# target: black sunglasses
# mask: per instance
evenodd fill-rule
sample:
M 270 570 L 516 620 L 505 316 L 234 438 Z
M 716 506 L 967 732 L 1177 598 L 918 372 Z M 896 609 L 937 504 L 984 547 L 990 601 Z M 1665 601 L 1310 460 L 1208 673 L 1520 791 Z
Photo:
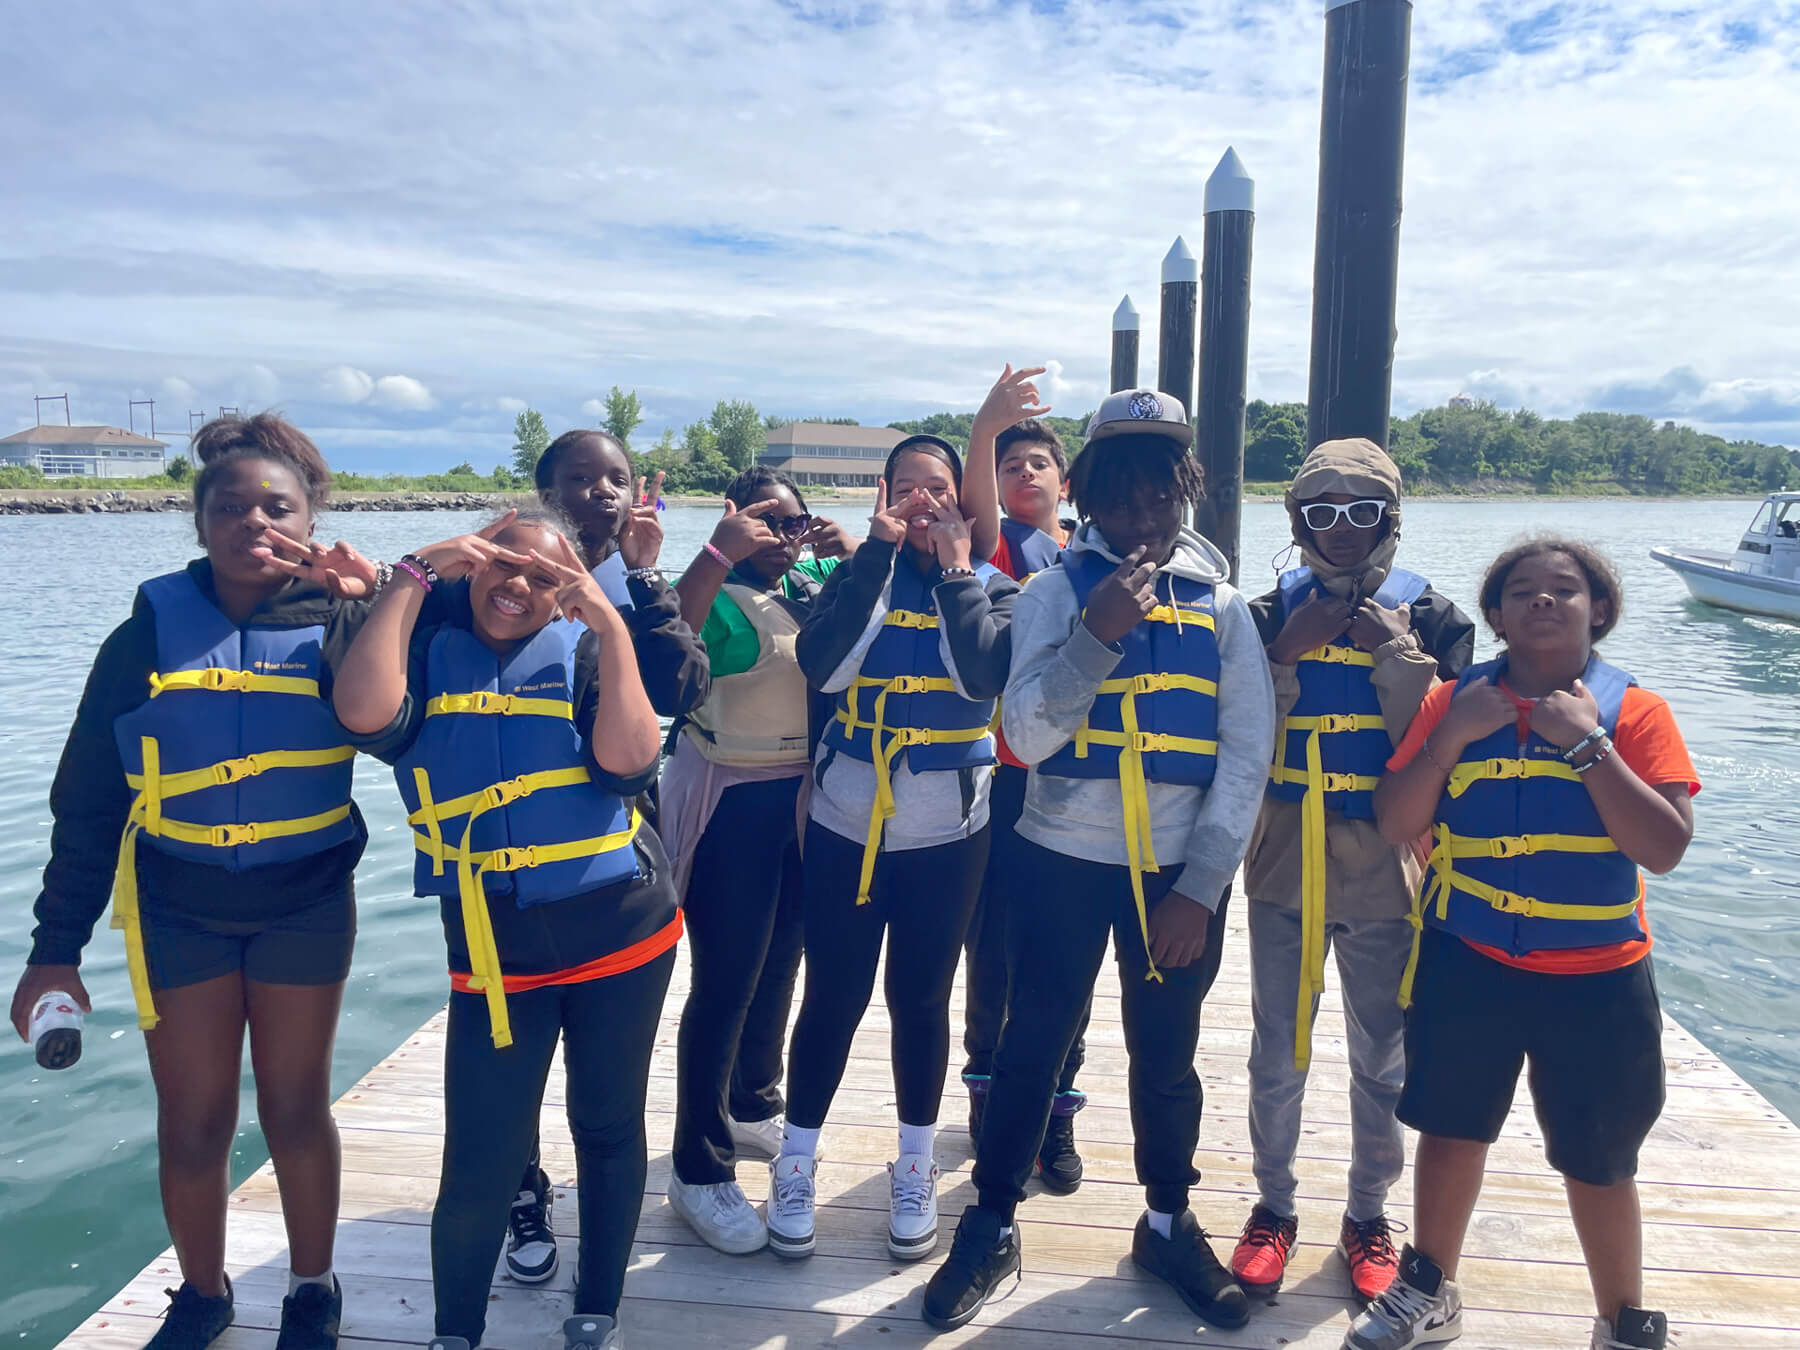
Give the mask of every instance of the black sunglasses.
M 784 538 L 791 540 L 801 538 L 810 527 L 813 519 L 809 512 L 777 519 L 770 518 L 769 523 L 773 531 Z

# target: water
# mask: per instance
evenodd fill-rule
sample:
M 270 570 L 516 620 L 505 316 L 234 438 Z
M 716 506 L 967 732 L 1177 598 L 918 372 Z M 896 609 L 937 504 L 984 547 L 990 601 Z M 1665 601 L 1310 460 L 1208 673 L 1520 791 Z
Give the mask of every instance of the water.
M 1673 704 L 1706 787 L 1696 804 L 1697 836 L 1681 868 L 1650 886 L 1661 990 L 1671 1012 L 1791 1116 L 1800 1119 L 1800 1005 L 1800 882 L 1792 847 L 1800 837 L 1800 629 L 1693 604 L 1677 579 L 1646 556 L 1651 544 L 1727 548 L 1754 508 L 1745 502 L 1409 504 L 1400 559 L 1468 608 L 1484 564 L 1518 531 L 1541 528 L 1576 533 L 1605 547 L 1624 569 L 1625 619 L 1604 650 Z M 1 1231 L 7 1234 L 0 1298 L 0 1346 L 49 1347 L 166 1245 L 155 1176 L 153 1095 L 132 1014 L 120 942 L 102 924 L 82 969 L 95 1004 L 80 1065 L 58 1074 L 40 1070 L 17 1040 L 0 1040 Z M 95 648 L 126 614 L 139 579 L 178 567 L 195 552 L 191 520 L 180 515 L 0 517 L 0 567 L 8 579 L 8 642 L 0 664 L 0 981 L 8 993 L 24 958 L 49 834 L 47 788 Z M 360 930 L 338 1043 L 334 1090 L 346 1089 L 442 1003 L 446 987 L 435 905 L 409 896 L 411 852 L 389 777 L 371 761 L 358 763 L 358 795 L 373 833 L 358 879 Z M 373 555 L 390 557 L 480 523 L 476 516 L 395 513 L 346 515 L 328 523 Z M 1265 591 L 1288 528 L 1279 506 L 1249 505 L 1244 520 L 1246 590 Z M 692 557 L 716 517 L 709 509 L 671 508 L 664 560 L 676 567 Z M 232 1168 L 240 1179 L 266 1158 L 247 1077 Z M 1478 656 L 1494 647 L 1483 631 Z

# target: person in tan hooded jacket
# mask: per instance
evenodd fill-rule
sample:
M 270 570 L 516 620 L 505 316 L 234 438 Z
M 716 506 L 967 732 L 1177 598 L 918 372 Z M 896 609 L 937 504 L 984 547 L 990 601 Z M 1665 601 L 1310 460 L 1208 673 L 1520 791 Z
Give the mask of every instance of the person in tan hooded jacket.
M 1245 862 L 1253 972 L 1254 1035 L 1250 1063 L 1250 1123 L 1259 1196 L 1233 1257 L 1233 1270 L 1248 1293 L 1268 1296 L 1277 1291 L 1297 1234 L 1295 1162 L 1314 1015 L 1322 989 L 1326 948 L 1335 948 L 1346 1013 L 1351 1073 L 1352 1153 L 1347 1204 L 1338 1244 L 1360 1299 L 1376 1297 L 1393 1280 L 1397 1261 L 1384 1211 L 1386 1194 L 1403 1169 L 1402 1132 L 1394 1114 L 1404 1075 L 1403 1015 L 1397 998 L 1414 931 L 1408 918 L 1421 867 L 1410 847 L 1387 845 L 1376 827 L 1370 796 L 1388 758 L 1437 680 L 1453 680 L 1473 657 L 1473 623 L 1420 576 L 1394 566 L 1401 526 L 1400 470 L 1373 441 L 1352 439 L 1322 443 L 1306 458 L 1285 498 L 1303 565 L 1282 574 L 1276 589 L 1250 604 L 1266 649 L 1276 696 L 1277 732 L 1269 785 Z

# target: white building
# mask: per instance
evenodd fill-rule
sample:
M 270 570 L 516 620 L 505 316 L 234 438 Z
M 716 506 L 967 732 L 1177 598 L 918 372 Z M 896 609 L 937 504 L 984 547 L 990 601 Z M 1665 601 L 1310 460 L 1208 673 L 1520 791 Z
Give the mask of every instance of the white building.
M 164 473 L 166 443 L 113 426 L 38 426 L 0 439 L 0 466 L 36 466 L 49 478 L 73 476 L 122 479 L 143 478 Z

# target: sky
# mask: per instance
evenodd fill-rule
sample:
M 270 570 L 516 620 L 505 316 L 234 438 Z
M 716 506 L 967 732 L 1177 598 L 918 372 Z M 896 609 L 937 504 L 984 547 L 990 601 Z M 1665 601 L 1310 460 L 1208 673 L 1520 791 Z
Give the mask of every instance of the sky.
M 1044 389 L 1059 415 L 1085 414 L 1105 391 L 1112 310 L 1127 292 L 1144 316 L 1144 380 L 1153 379 L 1159 263 L 1177 234 L 1200 251 L 1204 179 L 1231 145 L 1257 182 L 1249 395 L 1292 401 L 1306 397 L 1325 0 L 1143 0 L 909 4 L 664 0 L 588 3 L 62 0 L 9 13 L 0 125 L 7 189 L 0 238 L 0 434 L 33 425 L 32 395 L 68 393 L 76 422 L 126 424 L 130 398 L 155 398 L 159 429 L 185 429 L 189 410 L 278 408 L 313 435 L 340 469 L 420 472 L 507 459 L 515 413 L 536 406 L 553 431 L 596 423 L 609 386 L 636 390 L 647 409 L 638 447 L 733 397 L 786 416 L 843 415 L 874 423 L 976 405 L 1005 362 L 1051 365 Z M 1800 444 L 1800 3 L 1425 0 L 1414 12 L 1393 404 L 1398 415 L 1465 393 L 1554 416 L 1595 408 L 1677 419 L 1721 435 Z

